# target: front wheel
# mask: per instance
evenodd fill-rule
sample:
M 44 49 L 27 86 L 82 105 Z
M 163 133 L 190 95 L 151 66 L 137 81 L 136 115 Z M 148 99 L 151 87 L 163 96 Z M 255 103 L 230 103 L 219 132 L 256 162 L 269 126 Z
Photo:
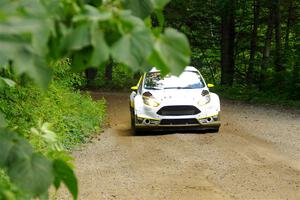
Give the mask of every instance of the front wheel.
M 131 117 L 131 128 L 133 135 L 140 135 L 140 130 L 136 128 L 135 118 L 135 114 L 133 109 L 131 108 L 130 107 Z
M 130 108 L 131 122 L 131 127 L 134 131 L 136 127 L 135 126 L 135 114 L 133 109 L 131 108 Z

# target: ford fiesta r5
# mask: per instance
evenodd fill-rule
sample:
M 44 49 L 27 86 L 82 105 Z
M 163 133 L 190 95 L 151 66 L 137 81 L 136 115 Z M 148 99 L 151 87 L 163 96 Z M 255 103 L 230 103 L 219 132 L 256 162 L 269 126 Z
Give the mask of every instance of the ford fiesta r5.
M 184 71 L 179 76 L 167 75 L 163 77 L 158 69 L 153 68 L 150 72 L 146 73 L 140 78 L 139 83 L 131 88 L 132 92 L 130 98 L 131 123 L 133 128 L 137 131 L 145 129 L 152 130 L 164 130 L 168 129 L 183 130 L 189 129 L 202 130 L 211 130 L 217 133 L 221 124 L 220 119 L 220 101 L 218 95 L 209 91 L 209 88 L 214 86 L 211 84 L 206 84 L 200 72 L 195 67 L 186 67 Z

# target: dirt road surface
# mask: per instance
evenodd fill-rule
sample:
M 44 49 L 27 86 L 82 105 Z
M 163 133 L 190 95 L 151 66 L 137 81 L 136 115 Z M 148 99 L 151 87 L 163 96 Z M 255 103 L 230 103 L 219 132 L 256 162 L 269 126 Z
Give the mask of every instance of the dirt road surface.
M 222 126 L 219 133 L 174 133 L 136 136 L 132 135 L 130 128 L 130 118 L 128 104 L 128 94 L 122 93 L 96 93 L 92 95 L 97 99 L 105 97 L 108 103 L 109 125 L 102 134 L 93 140 L 93 142 L 82 147 L 74 152 L 76 171 L 79 180 L 80 192 L 79 199 L 90 200 L 103 199 L 148 200 L 165 199 L 169 200 L 220 199 L 281 199 L 300 200 L 300 112 L 296 111 L 277 108 L 270 106 L 257 106 L 227 101 L 222 101 Z M 59 195 L 58 199 L 71 199 L 63 189 Z

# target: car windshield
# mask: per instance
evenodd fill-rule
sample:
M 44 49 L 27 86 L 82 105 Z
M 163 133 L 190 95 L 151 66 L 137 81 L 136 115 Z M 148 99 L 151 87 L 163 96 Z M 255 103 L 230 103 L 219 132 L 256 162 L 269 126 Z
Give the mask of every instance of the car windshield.
M 197 89 L 202 88 L 204 87 L 204 83 L 199 73 L 198 72 L 190 71 L 184 71 L 181 75 L 177 76 L 169 75 L 167 75 L 164 77 L 161 76 L 160 72 L 151 72 L 147 73 L 145 78 L 144 87 L 146 89 L 152 90 L 169 89 Z

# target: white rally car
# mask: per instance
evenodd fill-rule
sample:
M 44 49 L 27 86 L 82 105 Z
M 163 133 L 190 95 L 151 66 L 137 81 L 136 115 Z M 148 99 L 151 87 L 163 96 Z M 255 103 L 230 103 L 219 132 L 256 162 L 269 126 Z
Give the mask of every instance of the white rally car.
M 195 67 L 186 67 L 184 71 L 178 76 L 168 75 L 164 77 L 161 76 L 160 71 L 154 68 L 149 72 L 144 74 L 141 78 L 137 86 L 131 88 L 132 92 L 130 98 L 131 123 L 133 128 L 137 131 L 145 129 L 155 130 L 156 129 L 164 130 L 169 129 L 184 130 L 188 129 L 203 130 L 211 130 L 214 132 L 218 132 L 220 125 L 220 101 L 218 95 L 209 91 L 209 88 L 213 87 L 213 84 L 206 84 L 200 72 Z

